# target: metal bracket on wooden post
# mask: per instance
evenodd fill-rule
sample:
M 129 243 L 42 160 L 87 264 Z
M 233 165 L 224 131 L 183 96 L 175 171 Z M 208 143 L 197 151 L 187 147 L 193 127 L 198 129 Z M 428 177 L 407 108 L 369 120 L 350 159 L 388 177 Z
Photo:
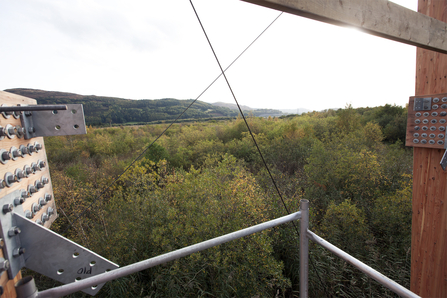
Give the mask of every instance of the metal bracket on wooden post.
M 67 110 L 48 110 L 28 111 L 21 114 L 21 119 L 22 127 L 24 127 L 25 139 L 29 139 L 34 137 L 51 136 L 86 134 L 86 128 L 84 116 L 83 105 L 81 104 L 67 104 Z

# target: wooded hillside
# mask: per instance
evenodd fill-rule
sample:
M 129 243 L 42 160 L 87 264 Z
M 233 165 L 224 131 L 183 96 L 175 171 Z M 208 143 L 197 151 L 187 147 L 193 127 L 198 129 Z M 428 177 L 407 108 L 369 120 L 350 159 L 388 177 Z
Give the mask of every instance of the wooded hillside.
M 122 124 L 130 123 L 135 124 L 144 124 L 150 122 L 170 120 L 174 119 L 184 111 L 186 107 L 192 103 L 193 99 L 183 100 L 168 98 L 153 100 L 145 99 L 137 100 L 133 100 L 111 97 L 106 97 L 90 95 L 88 96 L 62 92 L 48 91 L 33 89 L 18 88 L 5 90 L 9 92 L 36 99 L 39 104 L 83 104 L 86 123 L 86 125 L 100 126 Z M 239 112 L 226 107 L 218 106 L 200 101 L 198 101 L 181 116 L 182 119 L 232 118 L 237 116 Z M 245 110 L 246 113 L 255 116 L 265 116 L 274 115 L 279 116 L 283 114 L 281 111 L 268 109 L 261 109 L 257 110 Z

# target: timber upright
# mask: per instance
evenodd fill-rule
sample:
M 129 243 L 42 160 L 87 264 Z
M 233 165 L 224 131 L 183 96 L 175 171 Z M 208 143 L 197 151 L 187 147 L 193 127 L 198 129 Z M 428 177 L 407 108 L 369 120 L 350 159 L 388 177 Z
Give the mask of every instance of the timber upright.
M 0 91 L 0 241 L 0 294 L 2 298 L 19 297 L 35 297 L 37 293 L 32 277 L 22 278 L 20 270 L 25 267 L 63 283 L 71 283 L 110 270 L 117 269 L 117 265 L 57 234 L 48 229 L 57 217 L 56 208 L 44 143 L 43 136 L 53 136 L 85 134 L 86 130 L 82 105 L 36 105 L 36 100 L 6 92 Z M 88 294 L 95 295 L 103 284 L 83 290 Z
M 435 149 L 419 146 L 414 148 L 413 191 L 412 245 L 411 256 L 411 290 L 422 297 L 447 297 L 447 171 L 444 170 L 447 160 L 440 164 L 447 147 Z M 416 83 L 415 94 L 420 98 L 431 98 L 433 108 L 434 100 L 440 99 L 439 108 L 447 101 L 447 55 L 423 49 L 417 47 L 416 70 Z M 428 1 L 419 0 L 418 11 L 443 22 L 447 22 L 447 0 Z M 439 121 L 445 117 L 434 117 Z M 430 110 L 430 116 L 436 111 Z M 410 104 L 409 109 L 409 115 L 412 108 Z M 409 116 L 408 126 L 411 121 Z
M 354 27 L 366 33 L 411 45 L 417 46 L 415 98 L 443 99 L 447 91 L 447 0 L 418 0 L 418 12 L 412 11 L 390 1 L 384 0 L 367 1 L 363 0 L 322 0 L 318 1 L 306 0 L 241 0 L 339 26 Z M 407 146 L 414 146 L 412 239 L 411 256 L 411 291 L 423 297 L 447 297 L 447 172 L 443 170 L 440 163 L 445 151 L 444 146 L 446 140 L 439 136 L 442 132 L 438 130 L 443 123 L 429 123 L 418 127 L 427 126 L 427 131 L 415 131 L 415 125 L 406 127 L 413 130 L 410 135 L 407 130 Z M 410 105 L 408 111 L 412 113 L 412 120 L 436 120 L 441 119 L 415 118 L 417 112 Z M 434 103 L 426 101 L 430 106 L 430 117 L 440 117 L 432 115 Z M 428 111 L 421 110 L 421 118 Z M 434 131 L 429 130 L 432 126 L 436 127 Z

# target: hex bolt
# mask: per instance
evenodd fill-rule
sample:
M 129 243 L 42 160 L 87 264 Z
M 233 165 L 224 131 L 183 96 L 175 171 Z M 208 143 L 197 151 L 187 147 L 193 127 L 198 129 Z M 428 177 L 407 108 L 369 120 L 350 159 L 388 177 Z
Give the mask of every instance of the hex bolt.
M 26 252 L 26 249 L 22 247 L 18 247 L 20 248 L 15 248 L 13 251 L 13 255 L 14 257 L 18 257 Z
M 19 119 L 21 114 L 22 114 L 22 111 L 13 111 L 13 116 L 15 119 Z
M 43 145 L 37 142 L 36 141 L 34 145 L 37 151 L 42 150 L 43 147 L 41 146 Z
M 49 183 L 49 179 L 47 177 L 43 176 L 41 180 L 44 185 L 45 185 Z
M 3 128 L 3 135 L 5 135 L 9 138 L 11 139 L 15 137 L 16 133 L 17 133 L 15 129 L 11 124 L 7 124 L 5 128 Z
M 47 193 L 43 196 L 45 197 L 45 201 L 47 202 L 51 201 L 52 197 L 52 195 Z
M 0 189 L 2 189 L 6 187 L 6 181 L 2 179 L 0 179 Z
M 44 215 L 43 213 L 41 219 L 44 224 L 47 220 L 48 221 L 49 218 L 47 214 L 44 213 Z
M 35 214 L 41 209 L 40 205 L 39 205 L 35 203 L 33 203 L 31 209 L 31 211 Z
M 18 157 L 22 157 L 21 151 L 19 150 L 15 147 L 11 147 L 10 151 L 12 159 L 12 160 L 16 161 Z
M 17 182 L 17 177 L 15 175 L 11 174 L 7 176 L 6 177 L 6 182 L 12 184 L 12 183 Z
M 47 204 L 46 200 L 45 199 L 41 197 L 41 198 L 38 199 L 38 204 L 43 207 L 43 206 Z
M 10 124 L 7 124 L 6 127 L 1 127 L 0 125 L 0 136 L 3 137 L 7 136 L 8 138 L 12 139 L 15 135 L 15 131 L 14 127 Z
M 29 192 L 24 189 L 22 189 L 21 192 L 21 197 L 24 199 L 28 198 L 30 196 Z
M 17 176 L 17 180 L 20 181 L 21 181 L 21 179 L 26 177 L 25 172 L 19 169 L 16 169 L 15 174 Z
M 15 126 L 16 135 L 18 138 L 22 138 L 24 136 L 25 132 L 25 128 L 24 128 L 19 125 Z
M 4 214 L 8 213 L 13 211 L 14 206 L 11 204 L 5 204 L 4 206 L 3 204 L 2 210 Z
M 28 150 L 28 154 L 32 155 L 32 153 L 36 152 L 36 150 L 34 146 L 35 145 L 29 144 L 27 146 Z
M 26 146 L 22 145 L 20 145 L 19 150 L 21 150 L 22 154 L 22 156 L 26 154 L 28 154 L 28 148 Z
M 44 188 L 44 184 L 40 181 L 38 179 L 35 183 L 35 186 L 37 190 Z
M 7 119 L 14 113 L 11 111 L 5 111 L 3 112 L 2 113 L 2 114 L 5 119 Z M 1 106 L 5 107 L 9 106 L 7 104 L 2 104 Z
M 19 198 L 18 197 L 14 199 L 14 205 L 17 206 L 18 206 L 24 203 L 25 201 L 25 199 L 23 197 Z
M 16 176 L 9 172 L 8 171 L 5 175 L 5 179 L 4 179 L 6 183 L 6 184 L 7 187 L 11 187 L 13 183 L 17 182 L 18 180 L 17 181 L 17 176 Z
M 28 116 L 32 116 L 32 111 L 25 111 L 24 115 L 25 113 L 25 116 L 30 117 Z
M 25 213 L 25 217 L 29 219 L 32 219 L 33 217 L 32 212 L 28 210 L 26 210 Z
M 32 163 L 31 166 L 34 172 L 38 171 L 42 170 L 41 169 L 38 164 L 34 163 Z
M 8 236 L 12 237 L 17 235 L 21 233 L 21 229 L 19 227 L 15 226 L 16 227 L 12 227 L 8 232 Z
M 32 168 L 27 165 L 24 166 L 24 171 L 26 175 L 31 175 L 29 174 L 35 173 L 33 169 L 34 168 Z
M 11 155 L 10 152 L 6 151 L 5 149 L 1 149 L 0 152 L 0 159 L 1 163 L 5 164 L 11 159 Z
M 0 272 L 7 271 L 9 269 L 10 265 L 9 261 L 4 259 L 5 258 L 0 258 Z
M 13 111 L 6 111 L 2 112 L 2 113 L 5 119 L 7 119 L 11 116 L 9 115 L 13 115 Z M 3 107 L 7 107 L 9 105 L 3 104 L 2 105 Z
M 10 160 L 11 158 L 11 156 L 9 152 L 6 151 L 2 153 L 2 158 L 5 160 Z
M 45 161 L 38 161 L 38 166 L 39 164 L 40 169 L 44 168 L 46 165 Z
M 37 192 L 38 190 L 34 187 L 36 186 L 30 185 L 28 187 L 28 191 L 30 194 L 31 195 Z
M 54 209 L 52 207 L 48 207 L 47 209 L 48 217 L 51 217 L 54 213 Z
M 42 221 L 39 219 L 38 218 L 35 222 L 40 225 L 43 225 Z

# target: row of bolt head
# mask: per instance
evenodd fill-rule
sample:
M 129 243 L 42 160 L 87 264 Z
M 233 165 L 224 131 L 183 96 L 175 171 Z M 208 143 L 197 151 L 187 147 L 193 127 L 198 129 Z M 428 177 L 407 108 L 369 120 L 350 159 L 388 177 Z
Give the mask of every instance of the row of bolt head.
M 25 157 L 26 154 L 32 155 L 35 152 L 39 152 L 43 147 L 40 143 L 36 142 L 35 141 L 34 145 L 29 143 L 27 146 L 21 145 L 20 146 L 18 150 L 16 147 L 12 146 L 9 151 L 2 149 L 0 151 L 0 161 L 4 164 L 6 164 L 11 159 L 15 160 L 19 157 Z
M 16 173 L 14 174 L 7 172 L 5 175 L 5 179 L 0 179 L 0 189 L 2 189 L 6 187 L 11 187 L 13 183 L 19 182 L 20 180 L 28 176 L 25 175 L 26 171 L 23 171 L 19 169 L 16 169 Z M 31 194 L 35 193 L 40 189 L 44 187 L 45 185 L 49 183 L 49 179 L 47 177 L 43 176 L 41 180 L 36 180 L 34 184 L 35 185 L 29 185 L 28 188 L 28 192 Z

